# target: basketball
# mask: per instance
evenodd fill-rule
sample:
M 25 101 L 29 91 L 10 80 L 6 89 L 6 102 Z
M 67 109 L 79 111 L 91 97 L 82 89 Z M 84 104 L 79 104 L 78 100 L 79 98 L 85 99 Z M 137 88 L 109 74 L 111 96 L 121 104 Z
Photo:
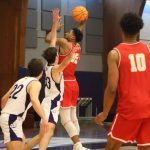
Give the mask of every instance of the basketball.
M 72 16 L 75 21 L 80 22 L 87 20 L 88 16 L 88 12 L 86 8 L 83 6 L 78 6 L 72 9 Z

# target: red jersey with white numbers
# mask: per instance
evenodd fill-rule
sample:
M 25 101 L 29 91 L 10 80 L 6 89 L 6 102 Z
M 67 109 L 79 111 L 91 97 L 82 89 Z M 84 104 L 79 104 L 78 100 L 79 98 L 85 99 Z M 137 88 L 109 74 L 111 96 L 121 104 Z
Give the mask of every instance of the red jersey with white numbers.
M 119 57 L 119 65 L 118 63 L 119 71 L 118 96 L 119 100 L 119 102 L 118 100 L 117 113 L 118 113 L 127 119 L 131 120 L 134 119 L 146 118 L 150 117 L 150 51 L 149 47 L 145 44 L 141 42 L 137 42 L 132 44 L 122 43 L 118 45 L 118 46 L 114 48 L 118 53 Z
M 72 42 L 71 47 L 71 48 L 68 53 L 68 54 L 65 55 L 59 55 L 59 63 L 61 63 L 67 55 L 70 54 L 70 53 L 73 49 L 74 47 L 78 47 L 78 48 L 74 54 L 73 58 L 69 64 L 64 70 L 63 72 L 64 78 L 64 80 L 75 80 L 76 79 L 74 74 L 77 66 L 77 64 L 80 59 L 81 48 L 79 44 L 73 44 Z

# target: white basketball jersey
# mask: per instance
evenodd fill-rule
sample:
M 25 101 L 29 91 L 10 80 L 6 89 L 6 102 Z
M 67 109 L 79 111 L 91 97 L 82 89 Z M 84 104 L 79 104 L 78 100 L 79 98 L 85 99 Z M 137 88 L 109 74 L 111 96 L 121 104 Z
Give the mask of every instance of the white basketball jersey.
M 13 87 L 14 87 L 12 92 L 11 93 L 11 94 L 5 106 L 2 110 L 1 113 L 13 114 L 19 116 L 23 118 L 23 120 L 25 119 L 27 111 L 32 105 L 29 98 L 29 94 L 27 92 L 27 87 L 30 82 L 34 80 L 38 80 L 36 78 L 32 77 L 25 77 L 21 79 L 16 82 Z
M 50 99 L 53 100 L 57 97 L 60 96 L 60 100 L 61 102 L 62 98 L 64 90 L 64 83 L 63 74 L 62 72 L 62 76 L 60 82 L 61 83 L 57 83 L 53 80 L 52 75 L 52 70 L 53 66 L 46 66 L 45 69 L 46 78 L 44 79 L 46 80 L 45 83 L 45 98 L 48 97 L 52 98 Z

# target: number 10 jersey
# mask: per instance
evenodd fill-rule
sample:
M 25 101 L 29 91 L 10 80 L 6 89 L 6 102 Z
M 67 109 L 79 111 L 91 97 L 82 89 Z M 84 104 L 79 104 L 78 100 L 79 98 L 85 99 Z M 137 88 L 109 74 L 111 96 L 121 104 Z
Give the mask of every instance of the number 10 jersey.
M 128 120 L 139 119 L 150 117 L 150 51 L 149 46 L 141 42 L 137 42 L 135 43 L 122 43 L 118 45 L 118 46 L 114 48 L 118 53 L 119 58 L 118 65 L 119 72 L 118 91 L 118 97 L 119 99 L 117 109 L 117 113 L 118 113 Z

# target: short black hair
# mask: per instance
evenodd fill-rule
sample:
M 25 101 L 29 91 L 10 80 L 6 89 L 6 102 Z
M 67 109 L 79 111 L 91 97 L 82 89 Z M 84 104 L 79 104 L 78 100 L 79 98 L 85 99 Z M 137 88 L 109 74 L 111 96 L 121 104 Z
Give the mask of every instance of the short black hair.
M 56 57 L 58 53 L 57 48 L 54 47 L 50 47 L 45 50 L 44 51 L 42 55 L 42 57 L 49 63 L 47 64 L 51 64 L 55 62 Z
M 143 27 L 144 24 L 142 18 L 136 14 L 131 12 L 124 14 L 120 21 L 120 25 L 124 33 L 128 34 L 129 35 L 133 35 L 139 33 L 139 32 Z
M 78 28 L 74 28 L 72 29 L 75 36 L 76 43 L 77 42 L 81 42 L 83 38 L 83 34 Z
M 38 76 L 42 73 L 43 69 L 43 63 L 41 59 L 34 58 L 30 60 L 28 64 L 28 68 L 29 76 L 33 77 L 37 77 Z

